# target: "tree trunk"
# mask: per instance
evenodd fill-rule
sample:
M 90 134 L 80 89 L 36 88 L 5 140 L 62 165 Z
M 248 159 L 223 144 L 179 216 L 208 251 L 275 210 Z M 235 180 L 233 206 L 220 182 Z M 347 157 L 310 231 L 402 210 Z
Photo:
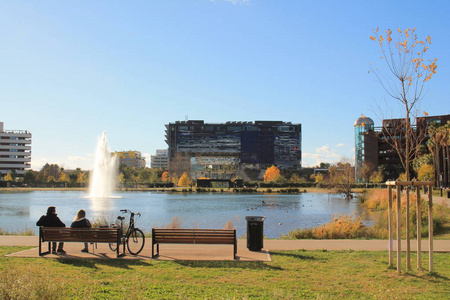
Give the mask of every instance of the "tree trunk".
M 448 148 L 444 145 L 442 149 L 443 165 L 443 175 L 442 182 L 441 186 L 444 187 L 448 186 L 447 185 L 448 178 L 447 177 L 447 168 L 448 166 L 446 156 L 447 158 L 447 153 L 446 148 Z
M 448 146 L 446 147 L 447 159 L 447 177 L 446 186 L 447 188 L 450 187 L 450 147 Z
M 406 108 L 405 127 L 405 144 L 406 142 L 405 149 L 405 163 L 406 181 L 410 181 L 410 142 L 411 138 L 410 133 L 411 135 L 410 128 L 410 113 L 407 105 L 406 104 Z

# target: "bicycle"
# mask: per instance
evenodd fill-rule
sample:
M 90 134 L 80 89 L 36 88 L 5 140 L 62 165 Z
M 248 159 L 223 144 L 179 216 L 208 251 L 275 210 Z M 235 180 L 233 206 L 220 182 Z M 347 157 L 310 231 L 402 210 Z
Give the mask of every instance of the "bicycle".
M 140 229 L 135 227 L 135 223 L 134 219 L 135 215 L 141 216 L 139 212 L 135 214 L 129 210 L 126 209 L 122 209 L 121 212 L 124 213 L 130 212 L 130 222 L 125 234 L 123 234 L 124 232 L 123 224 L 125 217 L 121 216 L 118 216 L 117 219 L 120 223 L 120 225 L 112 224 L 112 227 L 120 227 L 120 232 L 122 236 L 120 240 L 120 244 L 123 245 L 125 252 L 125 243 L 128 250 L 132 255 L 138 255 L 142 250 L 144 246 L 145 242 L 145 238 L 144 234 Z M 109 248 L 113 251 L 117 251 L 117 244 L 113 243 L 109 243 Z

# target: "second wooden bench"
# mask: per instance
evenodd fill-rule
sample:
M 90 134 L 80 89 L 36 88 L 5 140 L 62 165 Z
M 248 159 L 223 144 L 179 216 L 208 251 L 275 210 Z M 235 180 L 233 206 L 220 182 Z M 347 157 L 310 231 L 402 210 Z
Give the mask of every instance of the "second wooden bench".
M 162 244 L 220 244 L 233 245 L 233 257 L 236 258 L 237 252 L 237 247 L 236 230 L 214 229 L 166 229 L 152 228 L 152 257 L 159 255 L 159 245 Z M 156 244 L 156 253 L 154 248 Z

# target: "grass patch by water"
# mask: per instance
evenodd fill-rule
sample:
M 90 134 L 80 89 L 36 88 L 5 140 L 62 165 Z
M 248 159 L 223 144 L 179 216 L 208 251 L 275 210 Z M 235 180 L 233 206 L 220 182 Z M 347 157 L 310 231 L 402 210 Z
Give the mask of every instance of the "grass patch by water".
M 388 189 L 372 189 L 360 196 L 362 206 L 366 209 L 366 213 L 373 222 L 373 226 L 365 226 L 363 217 L 350 216 L 344 215 L 336 215 L 331 218 L 330 222 L 314 228 L 294 229 L 281 238 L 290 239 L 388 239 Z M 433 231 L 435 239 L 450 239 L 450 208 L 437 204 L 433 204 Z M 427 199 L 422 199 L 420 209 L 421 237 L 425 238 L 428 237 L 428 203 Z M 410 193 L 410 238 L 416 238 L 416 213 L 417 209 L 415 193 Z M 401 205 L 402 220 L 401 218 L 402 239 L 406 239 L 406 220 L 404 217 L 406 213 L 406 198 L 403 194 Z M 394 236 L 396 233 L 396 205 L 393 205 L 393 214 Z M 394 204 L 397 199 L 394 191 Z
M 8 299 L 14 289 L 14 299 L 161 299 L 340 299 L 444 299 L 450 295 L 450 255 L 446 253 L 435 253 L 434 259 L 436 273 L 430 275 L 426 270 L 400 273 L 388 268 L 388 252 L 342 251 L 280 251 L 272 252 L 272 262 L 202 261 L 166 261 L 113 259 L 109 260 L 84 260 L 4 257 L 5 254 L 21 250 L 25 247 L 0 247 L 0 293 L 2 299 Z M 423 265 L 427 265 L 428 256 L 423 254 Z

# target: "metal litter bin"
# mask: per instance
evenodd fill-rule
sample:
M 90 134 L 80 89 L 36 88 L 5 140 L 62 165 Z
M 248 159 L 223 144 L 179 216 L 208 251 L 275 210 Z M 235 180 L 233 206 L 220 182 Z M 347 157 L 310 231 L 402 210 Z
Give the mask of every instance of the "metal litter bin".
M 263 247 L 263 222 L 266 218 L 262 216 L 246 216 L 245 218 L 247 221 L 247 248 L 251 251 L 260 251 Z

